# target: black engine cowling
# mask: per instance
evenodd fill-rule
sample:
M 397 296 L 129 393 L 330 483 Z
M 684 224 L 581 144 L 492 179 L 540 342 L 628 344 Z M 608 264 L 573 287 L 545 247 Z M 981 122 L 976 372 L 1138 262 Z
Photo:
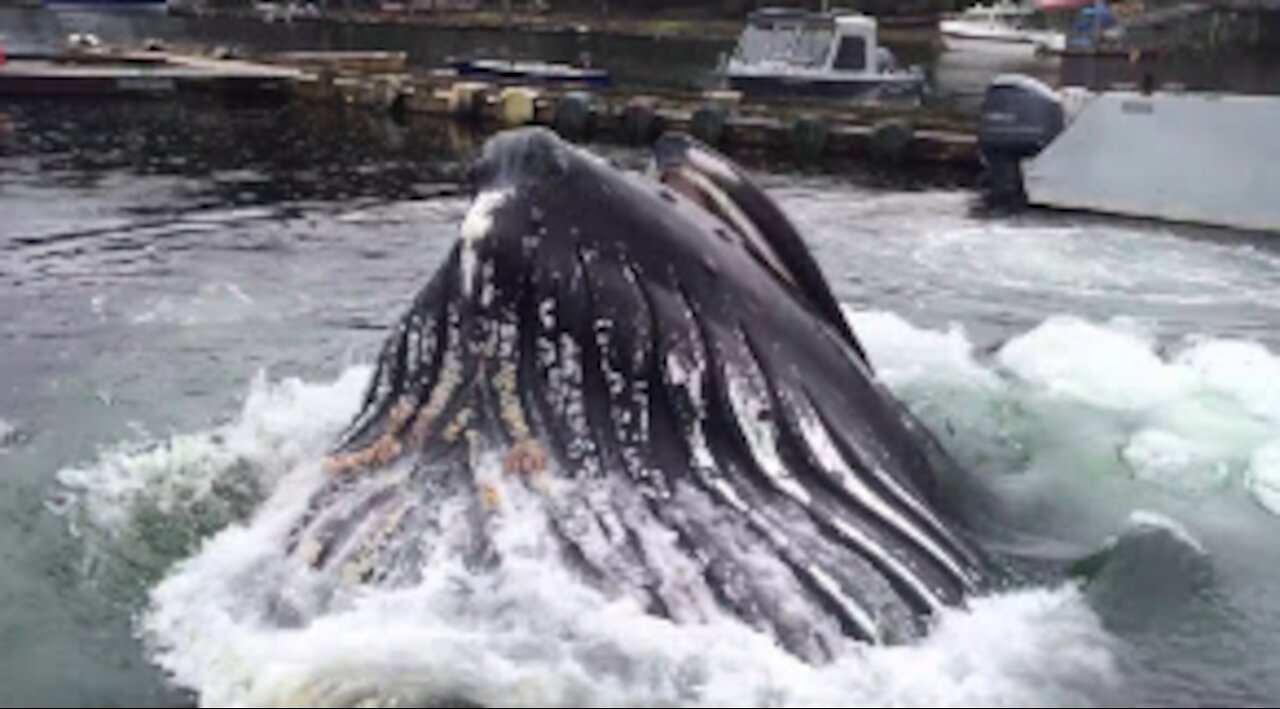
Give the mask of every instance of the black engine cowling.
M 1063 132 L 1065 125 L 1065 110 L 1057 93 L 1038 80 L 1019 74 L 997 78 L 987 91 L 978 130 L 979 149 L 987 172 L 986 179 L 991 196 L 1002 199 L 1025 199 L 1021 165 L 1023 161 L 1037 155 Z

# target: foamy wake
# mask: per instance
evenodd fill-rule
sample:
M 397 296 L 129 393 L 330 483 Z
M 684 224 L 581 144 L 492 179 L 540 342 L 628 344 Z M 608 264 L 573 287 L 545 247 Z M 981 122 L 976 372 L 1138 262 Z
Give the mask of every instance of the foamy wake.
M 157 662 L 206 706 L 1105 706 L 1117 684 L 1112 642 L 1075 588 L 1024 589 L 974 601 L 967 610 L 946 613 L 926 639 L 910 647 L 872 648 L 851 644 L 829 667 L 807 666 L 739 622 L 725 617 L 702 625 L 675 625 L 584 586 L 542 546 L 545 520 L 531 507 L 505 507 L 495 542 L 505 561 L 497 571 L 474 572 L 443 556 L 427 560 L 422 583 L 394 589 L 351 586 L 313 571 L 284 552 L 289 531 L 324 478 L 319 459 L 356 408 L 368 369 L 354 369 L 330 385 L 257 381 L 237 419 L 214 432 L 176 437 L 157 447 L 109 451 L 92 467 L 63 473 L 83 522 L 107 537 L 137 537 L 139 517 L 187 515 L 217 507 L 237 479 L 257 490 L 248 514 L 228 511 L 217 519 L 222 531 L 209 535 L 153 589 L 139 628 Z M 990 358 L 978 357 L 961 330 L 943 333 L 917 329 L 891 314 L 857 313 L 854 324 L 886 379 L 934 425 L 950 426 L 953 437 L 971 442 L 964 455 L 1016 457 L 1022 447 L 1100 446 L 1118 470 L 1154 484 L 1201 490 L 1237 483 L 1247 485 L 1262 505 L 1275 502 L 1280 450 L 1280 362 L 1260 345 L 1223 341 L 1192 342 L 1174 355 L 1162 355 L 1142 334 L 1123 327 L 1058 318 L 1008 343 Z M 1059 425 L 1063 415 L 1093 422 L 1072 432 Z

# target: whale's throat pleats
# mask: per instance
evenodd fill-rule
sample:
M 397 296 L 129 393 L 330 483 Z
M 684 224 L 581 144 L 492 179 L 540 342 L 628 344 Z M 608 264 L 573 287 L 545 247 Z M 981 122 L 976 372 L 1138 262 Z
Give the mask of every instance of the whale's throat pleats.
M 966 544 L 934 510 L 930 490 L 939 459 L 916 425 L 876 382 L 845 332 L 757 256 L 741 234 L 667 187 L 622 173 L 542 133 L 524 133 L 495 141 L 477 172 L 479 194 L 451 254 L 389 336 L 363 408 L 329 462 L 332 479 L 296 527 L 291 547 L 305 562 L 352 583 L 412 584 L 444 563 L 500 574 L 514 557 L 567 565 L 585 582 L 677 622 L 699 622 L 723 615 L 738 617 L 802 657 L 821 661 L 847 641 L 900 642 L 920 634 L 934 610 L 962 601 L 984 584 L 982 567 Z

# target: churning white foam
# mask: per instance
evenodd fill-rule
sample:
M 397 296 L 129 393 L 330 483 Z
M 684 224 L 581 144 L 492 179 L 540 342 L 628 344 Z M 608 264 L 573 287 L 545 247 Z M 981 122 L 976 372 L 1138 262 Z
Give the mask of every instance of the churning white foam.
M 155 605 L 145 624 L 159 661 L 181 683 L 198 689 L 203 706 L 455 706 L 562 707 L 585 706 L 1030 706 L 1090 704 L 1115 679 L 1110 647 L 1096 619 L 1073 590 L 1029 591 L 975 602 L 968 612 L 948 612 L 928 639 L 915 646 L 883 649 L 853 647 L 830 667 L 807 666 L 741 624 L 727 619 L 701 625 L 679 625 L 650 616 L 631 603 L 606 600 L 546 558 L 506 564 L 502 572 L 485 578 L 448 564 L 434 567 L 422 583 L 409 589 L 357 592 L 338 610 L 302 619 L 297 628 L 271 627 L 262 617 L 263 586 L 282 584 L 304 598 L 311 591 L 305 571 L 288 568 L 278 553 L 280 538 L 261 524 L 223 534 L 198 557 L 179 568 L 154 594 Z
M 236 419 L 211 431 L 178 435 L 160 443 L 130 443 L 103 452 L 95 463 L 87 467 L 62 470 L 57 477 L 65 491 L 59 511 L 70 516 L 77 529 L 95 541 L 109 543 L 136 533 L 140 518 L 161 519 L 221 527 L 237 514 L 228 504 L 233 501 L 253 506 L 272 490 L 284 473 L 324 453 L 354 415 L 371 370 L 366 367 L 352 367 L 330 384 L 309 384 L 294 378 L 272 383 L 261 375 L 255 379 Z
M 961 329 L 943 333 L 915 328 L 895 315 L 878 312 L 849 313 L 881 376 L 920 411 L 926 421 L 978 450 L 984 442 L 1002 441 L 1005 452 L 1022 447 L 1070 449 L 1074 458 L 1175 492 L 1200 494 L 1242 485 L 1267 509 L 1280 511 L 1280 358 L 1258 343 L 1224 339 L 1188 339 L 1167 352 L 1138 327 L 1126 322 L 1100 324 L 1069 317 L 1056 317 L 1004 344 L 991 358 L 979 358 Z
M 175 437 L 157 448 L 109 451 L 92 467 L 62 473 L 91 522 L 106 529 L 129 529 L 141 508 L 177 515 L 222 494 L 221 480 L 250 473 L 263 492 L 251 517 L 231 518 L 189 558 L 173 566 L 152 592 L 140 629 L 156 661 L 177 683 L 196 692 L 201 706 L 839 706 L 1100 706 L 1116 681 L 1111 642 L 1075 588 L 1031 589 L 975 600 L 967 610 L 945 612 L 929 636 L 911 647 L 874 648 L 851 644 L 828 667 L 805 664 L 733 618 L 719 618 L 702 625 L 679 625 L 647 614 L 632 602 L 604 596 L 586 585 L 547 551 L 545 517 L 515 503 L 506 511 L 497 543 L 505 561 L 497 571 L 476 572 L 445 556 L 427 559 L 420 584 L 392 589 L 342 585 L 341 580 L 316 572 L 285 551 L 290 530 L 326 477 L 319 463 L 331 440 L 356 409 L 368 370 L 352 370 L 330 385 L 256 381 L 238 418 L 213 432 Z M 963 357 L 963 337 L 952 334 L 952 352 L 909 348 L 904 357 L 939 357 L 995 387 L 995 376 Z
M 511 707 L 638 706 L 1028 706 L 1092 704 L 1102 700 L 1096 693 L 1114 682 L 1111 646 L 1097 620 L 1074 589 L 1032 590 L 976 601 L 968 611 L 946 612 L 929 638 L 911 647 L 870 648 L 851 645 L 833 665 L 821 667 L 806 665 L 734 619 L 723 618 L 701 625 L 680 625 L 651 616 L 630 601 L 609 599 L 588 587 L 550 555 L 538 552 L 543 518 L 517 506 L 508 511 L 503 568 L 482 575 L 443 558 L 432 561 L 420 584 L 402 589 L 339 589 L 283 554 L 285 536 L 308 490 L 318 481 L 315 466 L 301 466 L 251 524 L 225 530 L 157 588 L 143 628 L 158 661 L 180 684 L 197 689 L 203 706 L 507 706 Z M 281 596 L 291 608 L 288 623 L 280 623 Z

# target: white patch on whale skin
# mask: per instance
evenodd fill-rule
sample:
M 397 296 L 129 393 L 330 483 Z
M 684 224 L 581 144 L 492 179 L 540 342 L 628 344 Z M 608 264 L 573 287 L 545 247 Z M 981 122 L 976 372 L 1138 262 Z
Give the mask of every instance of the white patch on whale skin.
M 563 422 L 570 434 L 566 444 L 566 456 L 590 478 L 598 478 L 602 472 L 599 454 L 588 417 L 585 387 L 585 368 L 582 361 L 583 348 L 571 335 L 562 332 L 552 346 L 556 362 L 547 372 L 547 398 L 551 408 Z
M 476 274 L 478 267 L 476 250 L 480 242 L 486 239 L 493 227 L 495 213 L 514 196 L 514 189 L 494 189 L 480 192 L 475 198 L 472 205 L 463 221 L 460 232 L 462 243 L 462 258 L 461 269 L 463 280 L 463 293 L 469 296 L 473 291 Z

